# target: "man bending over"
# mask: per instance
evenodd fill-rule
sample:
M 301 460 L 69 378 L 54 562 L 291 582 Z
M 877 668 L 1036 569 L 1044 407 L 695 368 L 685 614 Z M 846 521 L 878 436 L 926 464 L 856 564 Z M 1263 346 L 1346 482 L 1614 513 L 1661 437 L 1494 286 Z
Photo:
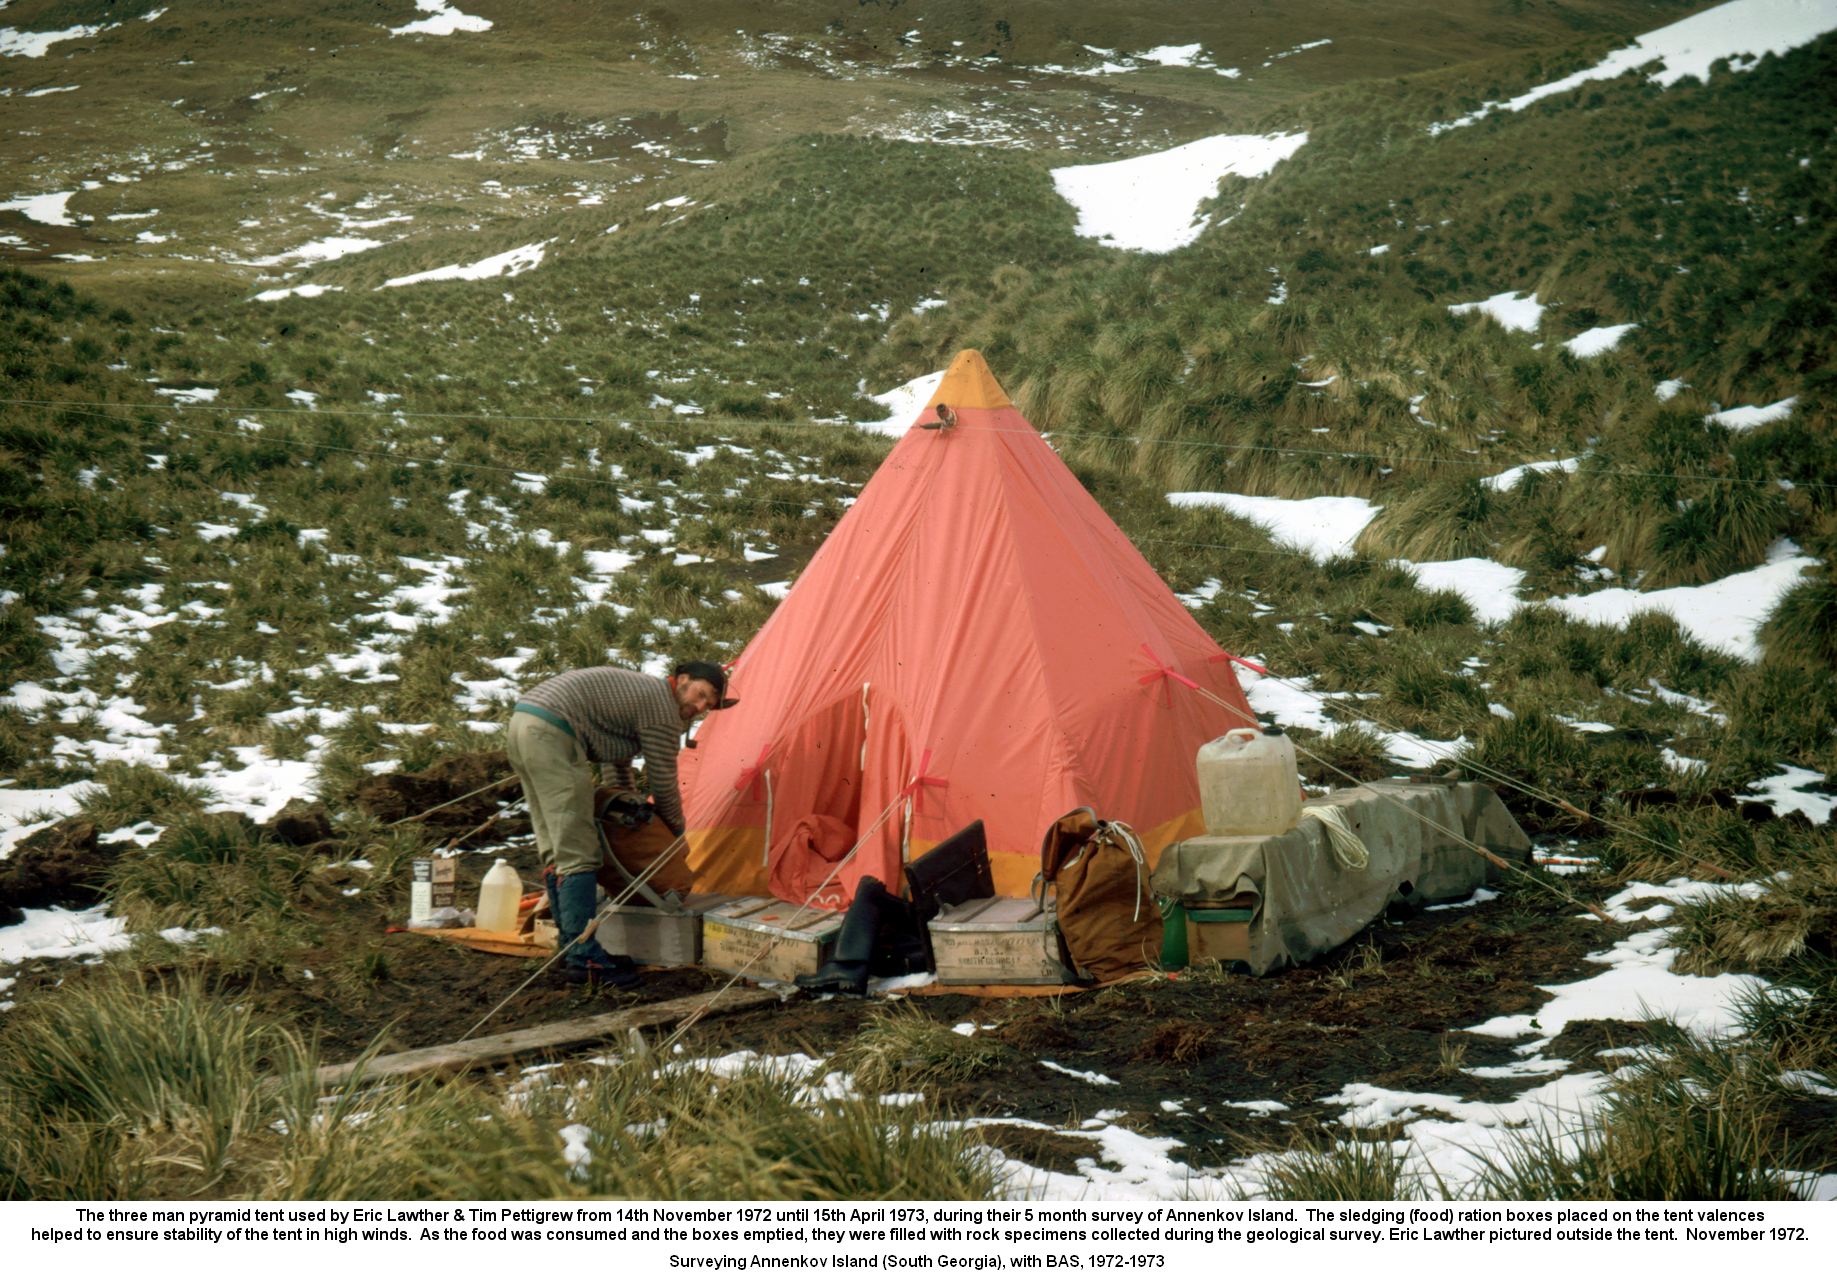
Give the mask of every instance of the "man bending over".
M 569 982 L 633 989 L 642 983 L 635 964 L 628 956 L 608 954 L 595 939 L 577 941 L 597 911 L 597 873 L 603 858 L 594 805 L 593 764 L 604 765 L 610 786 L 633 789 L 630 761 L 641 755 L 656 814 L 679 837 L 685 828 L 676 775 L 682 731 L 703 713 L 733 704 L 725 699 L 726 673 L 717 663 L 692 661 L 679 664 L 667 679 L 612 666 L 571 670 L 527 690 L 512 711 L 506 748 L 527 800 L 564 956 L 562 972 Z

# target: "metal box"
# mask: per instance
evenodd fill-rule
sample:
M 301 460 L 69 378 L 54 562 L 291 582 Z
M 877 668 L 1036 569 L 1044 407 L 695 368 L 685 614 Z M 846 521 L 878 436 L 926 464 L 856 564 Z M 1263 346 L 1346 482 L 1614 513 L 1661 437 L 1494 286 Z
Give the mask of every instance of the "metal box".
M 944 984 L 1064 984 L 1077 980 L 1075 974 L 1061 961 L 1061 944 L 1054 915 L 1027 898 L 992 898 L 974 900 L 943 910 L 929 925 L 938 981 Z
M 680 909 L 673 911 L 646 905 L 623 905 L 606 909 L 594 936 L 608 953 L 627 955 L 639 964 L 669 967 L 695 965 L 701 962 L 703 939 L 703 917 L 706 912 L 734 900 L 729 894 L 690 894 L 680 899 Z
M 755 980 L 791 981 L 796 975 L 816 972 L 830 957 L 844 917 L 837 912 L 794 904 L 773 898 L 746 897 L 731 900 L 706 912 L 702 920 L 702 964 L 713 969 L 742 975 Z

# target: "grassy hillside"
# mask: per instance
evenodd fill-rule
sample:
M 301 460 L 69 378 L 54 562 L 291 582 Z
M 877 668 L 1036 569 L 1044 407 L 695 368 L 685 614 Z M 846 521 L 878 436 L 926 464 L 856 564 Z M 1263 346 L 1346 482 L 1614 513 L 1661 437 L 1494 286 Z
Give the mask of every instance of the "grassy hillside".
M 11 829 L 79 812 L 121 845 L 97 894 L 136 931 L 220 927 L 192 945 L 147 942 L 58 988 L 54 962 L 25 966 L 0 1029 L 0 1074 L 40 1073 L 60 1039 L 84 1038 L 58 1085 L 0 1082 L 0 1190 L 22 1196 L 593 1192 L 806 1197 L 873 1174 L 871 1125 L 815 1142 L 794 1082 L 749 1092 L 746 1117 L 812 1154 L 790 1178 L 724 1173 L 694 1076 L 653 1097 L 612 1080 L 593 1097 L 609 1125 L 681 1124 L 683 1175 L 620 1173 L 645 1155 L 602 1145 L 595 1174 L 484 1174 L 455 1183 L 391 1174 L 499 1098 L 488 1086 L 348 1096 L 391 1150 L 369 1162 L 352 1122 L 307 1145 L 271 1133 L 307 1096 L 260 1084 L 260 1056 L 402 1038 L 392 982 L 461 975 L 462 963 L 412 962 L 380 935 L 405 905 L 405 863 L 439 840 L 365 811 L 359 784 L 495 749 L 495 723 L 519 683 L 607 658 L 642 665 L 737 653 L 886 451 L 868 398 L 974 347 L 1218 641 L 1329 697 L 1301 739 L 1314 784 L 1400 773 L 1411 744 L 1497 784 L 1544 849 L 1596 869 L 1542 880 L 1596 903 L 1630 880 L 1741 883 L 1679 906 L 1678 967 L 1751 973 L 1814 993 L 1749 1003 L 1744 1041 L 1718 1049 L 1665 1035 L 1666 1062 L 1621 1073 L 1577 1173 L 1552 1144 L 1474 1188 L 1498 1196 L 1763 1196 L 1837 1162 L 1831 1104 L 1753 1075 L 1832 1070 L 1833 823 L 1759 816 L 1781 781 L 1817 806 L 1837 768 L 1837 447 L 1831 366 L 1833 139 L 1825 122 L 1837 37 L 1663 89 L 1634 73 L 1449 130 L 1434 127 L 1567 74 L 1701 4 L 1471 0 L 1433 6 L 893 3 L 679 4 L 462 4 L 489 32 L 392 36 L 419 14 L 400 3 L 56 3 L 14 0 L 0 19 L 15 33 L 104 28 L 0 59 L 7 201 L 0 230 L 0 775 L 44 805 L 8 806 Z M 1570 907 L 1525 883 L 1461 931 L 1432 925 L 1371 943 L 1274 991 L 1203 977 L 1180 1005 L 1233 1016 L 1255 995 L 1278 1025 L 1370 1002 L 1369 1024 L 1439 998 L 1448 966 L 1474 967 L 1475 1011 L 1521 1011 L 1513 959 L 1549 946 L 1586 971 Z M 1051 169 L 1154 151 L 1221 132 L 1307 132 L 1307 143 L 1263 179 L 1226 178 L 1197 241 L 1167 255 L 1117 251 L 1081 235 Z M 1332 1092 L 1285 1071 L 1280 1125 L 1223 1114 L 1221 1162 L 1264 1148 L 1295 1151 L 1271 1195 L 1425 1189 L 1319 1134 Z M 1659 612 L 1588 624 L 1564 607 L 1597 594 L 1713 585 L 1798 554 L 1814 563 L 1760 624 L 1752 659 Z M 950 1104 L 982 1067 L 1027 1087 L 1019 1051 L 976 1051 L 938 1021 L 872 1018 L 829 1041 L 858 1074 Z M 1175 507 L 1168 492 L 1369 500 L 1379 508 L 1350 551 L 1323 562 L 1225 508 Z M 296 847 L 206 807 L 306 773 L 334 820 L 328 842 Z M 1461 1083 L 1475 1101 L 1509 1090 L 1463 1074 L 1456 1008 L 1432 1009 L 1396 1081 Z M 176 1073 L 208 1064 L 218 1089 L 114 1091 L 128 1010 Z M 1420 569 L 1476 559 L 1523 571 L 1516 611 L 1497 616 Z M 922 1111 L 895 1129 L 936 1153 L 935 1196 L 985 1196 L 997 1186 L 963 1139 L 925 1140 Z M 474 1148 L 504 1164 L 563 1125 L 541 1098 Z M 1224 1046 L 1201 1028 L 1124 1047 L 1133 1064 L 1187 1066 Z M 1449 308 L 1511 291 L 1546 307 L 1531 332 Z M 1062 1009 L 1100 1022 L 1187 1011 L 1106 991 Z M 1754 428 L 1708 416 L 1791 399 L 1783 418 Z M 391 282 L 509 255 L 514 264 L 473 277 Z M 1628 323 L 1613 349 L 1578 354 L 1565 341 Z M 1146 53 L 1198 42 L 1204 64 L 1162 66 Z M 1059 1036 L 1018 1008 L 1003 1039 Z M 1739 1116 L 1706 1120 L 1705 1083 Z M 578 1011 L 561 995 L 524 1020 Z M 1557 460 L 1513 485 L 1484 479 Z

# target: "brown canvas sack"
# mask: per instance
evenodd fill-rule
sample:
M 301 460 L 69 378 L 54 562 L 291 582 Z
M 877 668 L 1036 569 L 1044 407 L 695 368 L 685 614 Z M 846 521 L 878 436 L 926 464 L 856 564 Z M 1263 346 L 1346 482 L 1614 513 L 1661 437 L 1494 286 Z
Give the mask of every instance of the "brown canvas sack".
M 1161 916 L 1149 889 L 1149 873 L 1140 841 L 1126 823 L 1102 821 L 1086 806 L 1058 818 L 1047 830 L 1042 847 L 1040 884 L 1043 904 L 1047 888 L 1056 900 L 1057 925 L 1071 962 L 1084 976 L 1107 982 L 1157 964 L 1162 946 Z

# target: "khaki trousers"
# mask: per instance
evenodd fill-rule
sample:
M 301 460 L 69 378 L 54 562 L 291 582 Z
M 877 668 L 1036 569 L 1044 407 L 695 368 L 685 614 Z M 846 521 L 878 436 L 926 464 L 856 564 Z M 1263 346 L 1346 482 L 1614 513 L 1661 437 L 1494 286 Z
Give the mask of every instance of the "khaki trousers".
M 592 769 L 579 742 L 571 734 L 529 713 L 513 712 L 507 730 L 507 753 L 522 784 L 541 858 L 562 876 L 583 872 L 597 872 L 602 862 L 602 848 L 594 818 L 594 788 Z

